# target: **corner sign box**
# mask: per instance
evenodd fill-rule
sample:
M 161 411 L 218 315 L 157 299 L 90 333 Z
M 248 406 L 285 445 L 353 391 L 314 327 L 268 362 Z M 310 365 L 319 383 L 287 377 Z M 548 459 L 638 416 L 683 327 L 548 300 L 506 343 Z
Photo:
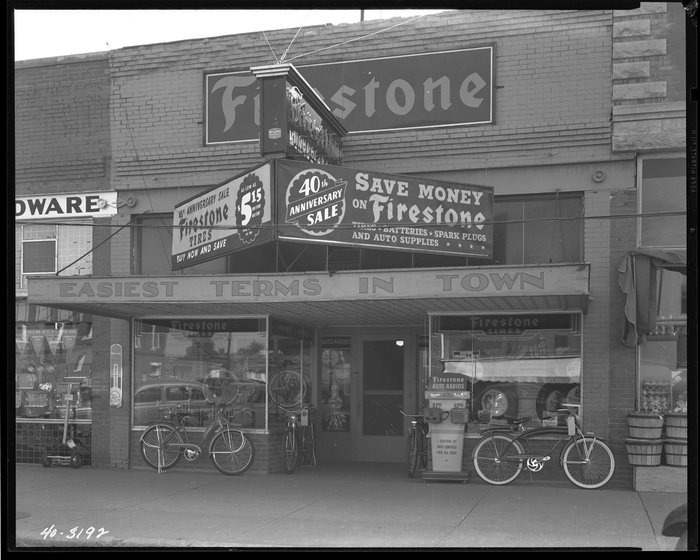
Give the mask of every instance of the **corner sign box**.
M 176 205 L 173 216 L 172 270 L 177 270 L 216 259 L 228 254 L 256 245 L 264 243 L 272 239 L 272 205 L 271 164 L 268 162 L 245 172 L 200 195 L 191 198 Z
M 314 90 L 290 63 L 250 68 L 252 72 L 260 82 L 260 150 L 263 157 L 297 156 L 314 163 L 338 165 L 342 162 L 341 139 L 347 132 L 344 127 Z

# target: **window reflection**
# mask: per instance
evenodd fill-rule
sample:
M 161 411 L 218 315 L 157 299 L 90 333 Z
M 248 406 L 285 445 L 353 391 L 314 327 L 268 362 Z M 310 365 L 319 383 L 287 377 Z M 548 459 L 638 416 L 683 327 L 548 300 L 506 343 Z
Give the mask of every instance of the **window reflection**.
M 532 425 L 555 425 L 563 423 L 557 417 L 557 410 L 567 403 L 580 404 L 581 352 L 580 314 L 522 314 L 517 315 L 456 316 L 435 318 L 436 326 L 432 342 L 440 348 L 439 366 L 432 371 L 467 376 L 471 390 L 470 417 L 474 423 L 485 411 L 494 423 L 505 423 L 507 418 L 532 417 Z M 479 429 L 475 424 L 468 429 Z

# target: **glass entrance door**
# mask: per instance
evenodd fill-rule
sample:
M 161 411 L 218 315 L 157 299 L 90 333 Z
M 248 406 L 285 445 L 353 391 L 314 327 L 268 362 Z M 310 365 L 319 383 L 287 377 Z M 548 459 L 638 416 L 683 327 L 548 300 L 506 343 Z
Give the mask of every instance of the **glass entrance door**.
M 406 379 L 410 368 L 409 337 L 405 335 L 368 335 L 360 337 L 361 354 L 358 361 L 361 366 L 355 388 L 357 406 L 353 407 L 353 440 L 354 456 L 358 461 L 377 462 L 403 462 L 405 453 L 405 431 L 406 423 L 400 410 L 406 410 L 406 394 L 404 389 L 408 384 Z

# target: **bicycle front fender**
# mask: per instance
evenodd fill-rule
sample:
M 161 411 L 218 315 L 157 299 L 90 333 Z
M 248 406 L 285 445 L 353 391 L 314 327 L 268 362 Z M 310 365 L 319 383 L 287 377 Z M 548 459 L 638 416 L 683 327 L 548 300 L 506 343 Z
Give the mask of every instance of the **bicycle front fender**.
M 477 440 L 477 444 L 481 439 L 496 434 L 504 435 L 514 440 L 515 440 L 518 433 L 509 428 L 495 428 L 481 433 L 481 437 Z M 471 459 L 475 459 L 476 443 L 474 447 L 471 454 Z
M 156 420 L 148 423 L 147 426 L 139 440 L 142 441 L 148 428 L 157 425 L 167 426 L 175 431 L 179 431 L 179 426 L 174 423 L 169 421 Z
M 576 436 L 573 441 L 577 443 L 582 441 L 585 437 L 589 438 L 594 439 L 601 442 L 606 443 L 605 439 L 597 436 L 593 434 L 585 434 L 584 437 Z M 564 452 L 569 445 L 570 440 L 561 447 L 559 458 L 559 466 L 563 468 L 563 458 Z

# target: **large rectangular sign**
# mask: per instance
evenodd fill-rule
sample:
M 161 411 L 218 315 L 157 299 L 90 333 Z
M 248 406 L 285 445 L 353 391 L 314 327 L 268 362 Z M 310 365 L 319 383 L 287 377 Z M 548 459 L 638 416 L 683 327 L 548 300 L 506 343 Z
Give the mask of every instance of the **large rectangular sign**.
M 493 72 L 494 46 L 476 48 L 297 67 L 298 71 L 320 95 L 333 113 L 350 133 L 419 128 L 485 124 L 493 121 Z M 204 75 L 205 101 L 205 145 L 258 140 L 260 128 L 260 83 L 250 71 L 213 73 Z
M 273 238 L 272 223 L 272 196 L 270 163 L 266 163 L 261 166 L 248 171 L 204 193 L 180 203 L 174 208 L 173 223 L 172 269 L 176 270 L 218 258 L 224 255 L 268 241 Z
M 450 183 L 419 178 L 282 160 L 277 160 L 277 171 L 278 237 L 285 240 L 347 245 L 361 247 L 454 254 L 468 256 L 491 257 L 493 247 L 493 191 L 491 187 Z

